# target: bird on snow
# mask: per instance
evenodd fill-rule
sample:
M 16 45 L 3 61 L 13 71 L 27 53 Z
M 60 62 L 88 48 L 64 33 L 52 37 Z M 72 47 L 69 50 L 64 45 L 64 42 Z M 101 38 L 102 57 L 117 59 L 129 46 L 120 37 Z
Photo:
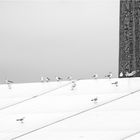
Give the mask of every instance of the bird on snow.
M 25 118 L 26 117 L 23 117 L 19 119 L 17 119 L 15 120 L 21 122 L 19 123 L 23 123 L 23 122 Z
M 104 77 L 106 77 L 110 79 L 112 78 L 112 72 L 108 72 L 110 73 Z
M 97 73 L 96 75 L 95 73 L 92 77 L 95 79 L 99 78 L 98 77 Z
M 56 81 L 59 81 L 63 79 L 60 77 L 55 77 Z

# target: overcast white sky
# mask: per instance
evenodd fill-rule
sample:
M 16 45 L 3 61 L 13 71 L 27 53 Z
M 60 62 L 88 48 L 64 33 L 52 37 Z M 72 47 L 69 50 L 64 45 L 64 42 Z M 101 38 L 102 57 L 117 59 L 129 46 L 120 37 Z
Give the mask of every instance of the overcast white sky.
M 118 67 L 119 39 L 119 0 L 0 0 L 0 82 L 4 82 L 5 79 L 9 79 L 18 82 L 26 82 L 39 81 L 41 75 L 47 76 L 53 79 L 58 75 L 64 77 L 71 74 L 75 78 L 90 78 L 93 73 L 98 73 L 101 78 L 110 71 L 117 77 Z

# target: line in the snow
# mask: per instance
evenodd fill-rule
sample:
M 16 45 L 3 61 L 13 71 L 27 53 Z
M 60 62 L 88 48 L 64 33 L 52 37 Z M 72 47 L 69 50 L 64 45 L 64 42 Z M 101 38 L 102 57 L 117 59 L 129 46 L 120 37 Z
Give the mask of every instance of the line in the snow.
M 49 90 L 37 95 L 31 97 L 17 102 L 6 106 L 0 108 L 0 111 L 4 110 L 17 105 L 28 101 L 36 98 L 41 96 L 52 92 L 67 86 L 71 84 L 73 82 L 69 82 L 69 83 L 62 85 L 53 89 Z
M 104 107 L 103 106 L 119 100 L 121 99 L 137 93 L 140 92 L 140 88 L 139 90 L 134 91 L 127 94 L 111 100 L 101 104 L 87 109 L 74 114 L 58 120 L 53 122 L 49 124 L 47 124 L 43 126 L 32 130 L 17 136 L 10 139 L 10 140 L 14 140 L 22 137 L 37 131 L 42 129 L 45 128 L 46 128 L 53 125 L 66 120 L 77 116 L 90 111 L 96 109 L 100 107 Z
M 125 137 L 120 140 L 125 140 L 137 135 L 140 134 L 140 131 L 138 131 Z

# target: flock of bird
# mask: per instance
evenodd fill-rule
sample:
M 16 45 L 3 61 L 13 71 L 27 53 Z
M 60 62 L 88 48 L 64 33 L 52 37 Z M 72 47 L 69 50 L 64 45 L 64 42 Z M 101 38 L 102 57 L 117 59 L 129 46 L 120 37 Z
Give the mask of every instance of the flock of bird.
M 51 79 L 49 77 L 45 77 L 41 76 L 41 80 L 39 81 L 44 82 L 49 82 Z M 138 72 L 140 71 L 133 71 L 130 73 L 126 72 L 125 76 L 128 77 L 132 76 Z M 105 75 L 105 78 L 107 78 L 111 79 L 113 75 L 112 72 L 109 72 L 109 74 Z M 15 82 L 12 81 L 10 80 L 5 80 L 5 83 L 9 85 L 10 84 Z M 56 81 L 60 81 L 64 79 L 61 77 L 56 76 L 56 78 L 55 76 Z M 92 75 L 92 77 L 93 79 L 97 79 L 98 78 L 98 74 L 96 74 Z M 66 77 L 65 81 L 66 80 L 72 80 L 72 78 L 73 77 L 70 76 Z M 124 76 L 123 75 L 122 71 L 120 74 L 120 77 Z M 9 87 L 10 87 L 11 86 L 9 86 Z
M 49 82 L 51 79 L 48 77 L 43 77 L 42 75 L 41 80 L 41 82 Z M 105 75 L 105 77 L 111 79 L 112 77 L 112 72 L 108 72 L 110 73 L 107 75 Z M 61 77 L 56 76 L 56 78 L 55 76 L 56 81 L 60 81 L 64 79 Z M 73 77 L 70 76 L 66 77 L 65 81 L 66 80 L 72 80 L 72 78 Z M 92 77 L 92 78 L 97 79 L 98 77 L 97 73 L 96 75 L 95 73 Z
M 65 79 L 61 77 L 56 76 L 55 79 L 57 82 L 65 80 L 70 81 L 71 81 L 71 90 L 75 90 L 76 86 L 77 86 L 77 82 L 76 81 L 78 80 L 73 80 L 71 76 L 66 77 Z M 40 80 L 40 82 L 43 82 L 41 83 L 45 82 L 49 82 L 52 80 L 48 77 L 46 77 L 42 76 Z M 100 102 L 99 98 L 97 97 L 93 97 L 95 98 L 91 98 L 90 101 L 93 102 L 93 103 L 98 105 Z M 23 117 L 16 119 L 17 122 L 23 124 L 24 124 L 25 121 L 26 123 L 26 117 Z M 10 80 L 5 80 L 5 82 L 8 86 L 9 89 L 12 89 L 12 85 L 14 82 Z M 105 78 L 111 79 L 113 75 L 112 72 L 109 72 L 109 74 L 105 75 Z M 118 87 L 119 83 L 118 81 L 114 81 L 110 84 L 117 86 L 115 87 Z M 92 79 L 98 79 L 98 75 L 97 74 L 93 74 L 95 75 L 92 75 Z M 129 73 L 128 74 L 127 72 L 128 76 L 133 76 L 131 75 L 135 73 L 133 72 Z
M 68 80 L 71 81 L 72 85 L 71 86 L 71 90 L 74 90 L 76 87 L 76 80 L 72 80 L 72 77 L 70 76 L 66 77 L 66 79 L 64 79 L 60 77 L 58 77 L 56 76 L 55 78 L 57 82 L 64 80 Z M 48 77 L 44 77 L 42 76 L 40 80 L 40 82 L 48 82 L 52 80 Z M 12 87 L 11 84 L 15 82 L 8 80 L 7 80 L 4 82 L 8 85 L 9 89 L 13 89 L 10 87 Z M 20 118 L 16 119 L 16 121 L 22 124 L 24 123 L 25 117 Z M 98 102 L 98 97 L 94 97 L 96 98 L 92 98 L 91 101 L 92 102 L 95 104 L 99 103 Z M 106 78 L 111 79 L 112 78 L 112 74 L 110 71 L 108 75 L 105 75 Z M 93 80 L 94 79 L 97 79 L 99 77 L 97 76 L 99 75 L 96 74 L 92 75 Z M 116 81 L 111 84 L 114 85 L 117 87 L 118 87 L 118 81 Z
M 58 82 L 64 80 L 70 80 L 68 81 L 72 80 L 72 77 L 70 76 L 66 77 L 66 79 L 64 79 L 61 77 L 56 76 L 55 78 L 57 82 L 58 80 Z M 48 82 L 52 80 L 48 77 L 41 76 L 40 82 Z M 9 89 L 11 89 L 11 84 L 14 83 L 13 81 L 9 80 L 5 80 L 6 85 L 7 84 Z M 105 77 L 111 79 L 112 77 L 112 72 L 108 72 L 110 73 L 107 75 L 105 75 Z M 72 82 L 72 89 L 70 90 L 74 90 L 75 86 L 76 88 L 76 84 L 73 80 Z M 92 77 L 93 79 L 97 79 L 99 77 L 97 76 L 99 75 L 96 74 L 92 75 Z M 115 84 L 117 86 L 118 83 L 116 82 L 111 84 Z

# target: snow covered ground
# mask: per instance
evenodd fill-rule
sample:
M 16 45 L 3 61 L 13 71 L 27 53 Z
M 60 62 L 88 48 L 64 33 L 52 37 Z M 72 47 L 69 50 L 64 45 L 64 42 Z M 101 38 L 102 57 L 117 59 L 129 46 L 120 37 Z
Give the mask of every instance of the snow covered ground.
M 133 140 L 140 140 L 140 133 L 139 135 L 140 127 L 140 78 L 125 78 L 121 79 L 115 78 L 113 79 L 95 79 L 81 80 L 75 81 L 76 87 L 71 91 L 73 84 L 71 81 L 66 81 L 42 83 L 35 83 L 13 84 L 10 85 L 10 90 L 8 85 L 4 84 L 0 85 L 0 140 L 15 140 L 13 139 L 22 140 L 126 140 L 124 139 Z M 93 100 L 97 99 L 97 101 Z

